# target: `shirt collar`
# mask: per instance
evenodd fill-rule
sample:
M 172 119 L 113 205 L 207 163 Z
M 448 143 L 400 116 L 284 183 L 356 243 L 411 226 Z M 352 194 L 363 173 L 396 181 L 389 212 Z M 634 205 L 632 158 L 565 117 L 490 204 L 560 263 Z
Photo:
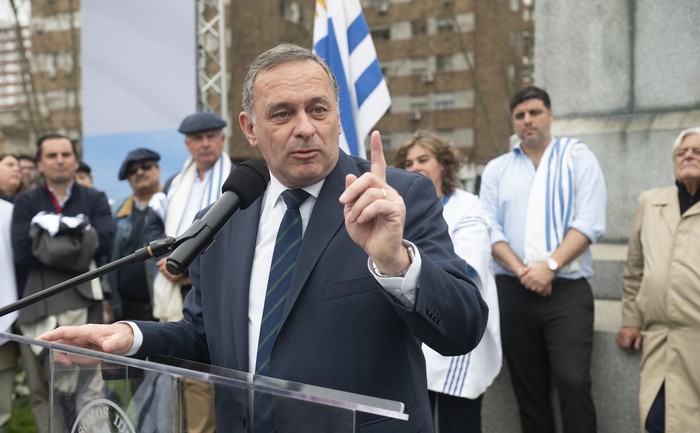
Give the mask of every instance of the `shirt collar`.
M 513 153 L 521 155 L 526 155 L 522 149 L 522 144 L 521 140 L 519 140 L 513 145 L 512 150 Z M 551 140 L 548 144 L 545 149 L 549 147 L 555 142 L 556 138 L 555 139 L 553 135 Z
M 66 195 L 63 199 L 59 199 L 55 189 L 46 182 L 46 187 L 49 192 L 54 196 L 61 206 L 63 206 L 68 200 L 71 197 L 72 193 L 73 186 L 75 185 L 75 181 L 73 180 L 72 179 L 66 189 Z
M 285 186 L 273 175 L 271 175 L 270 180 L 270 184 L 267 189 L 267 193 L 269 197 L 273 200 L 273 207 L 276 206 L 280 199 L 282 192 L 290 188 Z M 326 178 L 316 183 L 303 188 L 302 189 L 307 192 L 316 199 L 319 195 Z

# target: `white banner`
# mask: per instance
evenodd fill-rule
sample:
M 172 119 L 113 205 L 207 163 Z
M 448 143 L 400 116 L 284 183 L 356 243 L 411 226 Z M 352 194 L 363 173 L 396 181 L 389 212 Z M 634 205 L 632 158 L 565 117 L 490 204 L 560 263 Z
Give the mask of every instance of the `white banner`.
M 96 188 L 105 191 L 111 199 L 118 199 L 132 193 L 127 181 L 118 182 L 118 170 L 127 153 L 138 147 L 146 147 L 161 154 L 161 181 L 179 170 L 188 154 L 181 134 L 176 131 L 183 117 L 196 111 L 196 10 L 194 1 L 150 0 L 121 0 L 117 1 L 81 1 L 81 35 L 83 158 L 91 167 Z

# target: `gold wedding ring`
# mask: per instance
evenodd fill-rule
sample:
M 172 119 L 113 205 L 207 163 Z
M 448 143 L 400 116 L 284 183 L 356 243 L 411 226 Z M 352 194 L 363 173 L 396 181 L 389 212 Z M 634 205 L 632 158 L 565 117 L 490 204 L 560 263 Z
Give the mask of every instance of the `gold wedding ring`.
M 383 194 L 383 198 L 381 199 L 385 199 L 383 200 L 387 199 L 387 190 L 384 188 L 382 188 Z

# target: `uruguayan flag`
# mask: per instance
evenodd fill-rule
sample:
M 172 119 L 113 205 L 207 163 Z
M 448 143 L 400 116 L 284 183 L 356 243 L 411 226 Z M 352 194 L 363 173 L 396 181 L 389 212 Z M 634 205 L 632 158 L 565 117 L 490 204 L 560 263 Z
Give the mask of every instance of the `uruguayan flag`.
M 341 148 L 353 155 L 366 157 L 364 140 L 374 126 L 385 113 L 391 104 L 388 88 L 382 74 L 374 46 L 359 0 L 316 0 L 316 6 L 313 39 L 313 49 L 330 67 L 339 83 L 339 92 L 341 123 L 343 132 L 340 137 Z

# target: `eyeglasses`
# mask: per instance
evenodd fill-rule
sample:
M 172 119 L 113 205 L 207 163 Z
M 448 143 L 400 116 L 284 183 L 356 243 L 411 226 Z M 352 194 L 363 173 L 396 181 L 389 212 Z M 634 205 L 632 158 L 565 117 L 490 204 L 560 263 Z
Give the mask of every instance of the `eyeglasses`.
M 700 147 L 696 147 L 680 148 L 680 147 L 676 149 L 675 150 L 673 154 L 674 158 L 677 158 L 685 156 L 685 155 L 689 150 L 692 155 L 693 155 L 697 157 L 700 157 Z
M 130 176 L 134 174 L 138 171 L 138 168 L 140 168 L 144 171 L 147 171 L 153 168 L 157 164 L 153 161 L 142 161 L 138 162 L 139 161 L 132 163 L 129 167 L 127 171 L 127 176 Z

